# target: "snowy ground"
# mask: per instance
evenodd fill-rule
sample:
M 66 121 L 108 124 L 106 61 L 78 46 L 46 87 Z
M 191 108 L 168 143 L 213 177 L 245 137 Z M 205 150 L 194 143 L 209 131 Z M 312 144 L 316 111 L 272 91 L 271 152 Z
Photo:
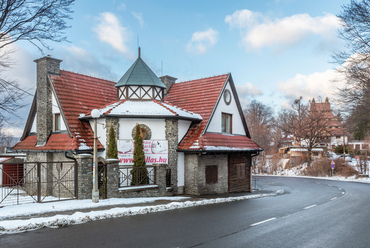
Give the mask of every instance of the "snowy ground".
M 307 163 L 299 165 L 295 166 L 290 169 L 285 169 L 276 171 L 266 175 L 278 176 L 303 177 L 307 177 L 309 176 L 304 176 L 303 172 L 306 168 L 307 167 Z M 368 177 L 361 177 L 357 178 L 354 176 L 350 177 L 336 176 L 335 175 L 332 177 L 312 177 L 310 178 L 315 178 L 333 180 L 348 181 L 366 183 L 370 183 L 370 178 Z M 357 170 L 359 171 L 355 158 L 352 162 L 348 162 L 348 164 L 352 166 Z M 282 160 L 281 163 L 285 166 L 286 161 Z M 370 174 L 367 170 L 366 175 Z M 267 174 L 257 174 L 260 175 L 265 175 Z
M 281 189 L 274 193 L 264 194 L 257 194 L 235 197 L 207 199 L 191 200 L 187 197 L 168 197 L 146 198 L 127 198 L 100 200 L 99 203 L 94 203 L 90 200 L 74 200 L 46 203 L 36 203 L 10 206 L 6 206 L 0 209 L 0 234 L 7 234 L 16 233 L 34 230 L 46 227 L 55 228 L 70 225 L 85 223 L 90 221 L 127 216 L 150 213 L 197 206 L 258 198 L 278 195 L 284 193 Z M 69 214 L 62 214 L 45 217 L 46 214 L 52 214 L 56 212 L 63 212 L 66 211 L 74 211 Z M 167 200 L 172 202 L 167 204 L 156 205 L 154 201 Z M 128 206 L 135 204 L 151 203 L 152 201 L 153 205 L 147 206 Z M 113 208 L 101 210 L 96 208 L 106 207 L 111 206 Z M 80 210 L 88 210 L 92 210 L 84 213 Z M 29 215 L 37 215 L 32 217 Z M 119 205 L 119 207 L 113 207 Z

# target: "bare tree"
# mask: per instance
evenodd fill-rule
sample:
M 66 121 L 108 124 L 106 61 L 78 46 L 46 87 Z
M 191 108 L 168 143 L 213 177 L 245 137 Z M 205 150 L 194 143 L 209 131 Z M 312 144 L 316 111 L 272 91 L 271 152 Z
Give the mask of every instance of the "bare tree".
M 342 27 L 338 31 L 339 37 L 346 42 L 347 49 L 333 54 L 333 62 L 341 66 L 336 70 L 343 76 L 337 80 L 345 80 L 345 85 L 341 88 L 339 88 L 338 93 L 337 102 L 340 103 L 343 111 L 347 112 L 351 119 L 353 130 L 361 130 L 363 137 L 370 129 L 370 99 L 370 0 L 363 0 L 359 1 L 351 0 L 350 4 L 344 5 L 342 11 L 338 16 L 340 18 Z
M 273 123 L 274 118 L 273 115 L 273 110 L 268 106 L 260 102 L 253 100 L 247 107 L 247 108 L 243 110 L 244 114 L 252 139 L 264 149 L 266 150 L 269 148 L 272 141 L 271 134 Z
M 4 134 L 3 127 L 4 122 L 1 118 L 0 120 L 0 154 L 4 152 L 4 148 L 9 147 L 15 145 L 15 140 L 16 140 L 11 134 L 5 133 Z
M 0 31 L 0 50 L 11 44 L 18 41 L 23 40 L 29 41 L 40 49 L 43 47 L 51 49 L 45 41 L 54 41 L 56 42 L 65 41 L 64 30 L 68 27 L 66 23 L 66 19 L 70 19 L 71 10 L 70 7 L 74 0 L 45 0 L 41 1 L 37 0 L 0 0 Z
M 12 50 L 9 48 L 11 44 L 20 41 L 27 41 L 33 44 L 42 52 L 42 48 L 50 49 L 48 41 L 58 42 L 65 41 L 66 37 L 64 31 L 68 26 L 66 22 L 71 16 L 72 11 L 70 7 L 75 0 L 0 0 L 0 121 L 6 122 L 5 113 L 9 113 L 14 115 L 15 111 L 24 106 L 21 101 L 28 92 L 18 86 L 17 82 L 3 78 L 2 72 L 11 67 L 13 63 L 12 58 Z
M 293 135 L 295 141 L 298 145 L 306 148 L 308 153 L 308 163 L 310 166 L 312 159 L 312 151 L 315 146 L 319 145 L 321 140 L 329 135 L 328 122 L 326 116 L 318 109 L 313 108 L 314 105 L 304 104 L 301 96 L 298 100 L 297 98 L 292 105 L 292 109 L 287 110 L 283 110 L 279 113 L 278 118 L 277 124 L 281 129 L 284 133 Z

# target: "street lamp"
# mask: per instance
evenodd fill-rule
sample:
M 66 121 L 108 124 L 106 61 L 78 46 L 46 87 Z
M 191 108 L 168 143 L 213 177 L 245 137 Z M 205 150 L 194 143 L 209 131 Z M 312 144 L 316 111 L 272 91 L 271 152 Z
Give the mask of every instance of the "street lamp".
M 97 162 L 98 164 L 97 148 L 97 120 L 100 116 L 100 111 L 96 109 L 94 109 L 91 111 L 91 115 L 94 119 L 94 138 L 93 157 L 93 181 L 92 198 L 92 202 L 97 203 L 99 202 L 98 179 L 98 175 L 97 173 L 98 169 Z

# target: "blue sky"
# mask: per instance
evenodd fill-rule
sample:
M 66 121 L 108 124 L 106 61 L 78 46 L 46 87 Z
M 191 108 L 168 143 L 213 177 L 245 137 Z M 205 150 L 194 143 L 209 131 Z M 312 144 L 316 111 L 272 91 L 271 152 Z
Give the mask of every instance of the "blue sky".
M 73 18 L 70 22 L 71 28 L 65 31 L 70 43 L 48 43 L 54 49 L 43 53 L 62 60 L 61 68 L 79 73 L 117 81 L 137 58 L 137 47 L 140 43 L 142 57 L 158 76 L 169 75 L 184 81 L 227 73 L 231 72 L 244 109 L 253 98 L 272 107 L 276 111 L 283 107 L 288 107 L 294 98 L 301 96 L 306 100 L 316 97 L 331 97 L 336 85 L 330 81 L 335 77 L 334 71 L 335 65 L 329 63 L 332 53 L 343 48 L 343 44 L 337 37 L 336 31 L 340 24 L 336 16 L 341 10 L 342 4 L 348 4 L 350 0 L 284 0 L 214 1 L 176 1 L 166 0 L 150 1 L 138 0 L 132 1 L 110 0 L 78 0 L 73 6 Z M 26 42 L 20 42 L 13 46 L 16 63 L 5 75 L 10 79 L 17 79 L 22 88 L 34 95 L 35 89 L 35 64 L 33 60 L 43 56 L 36 48 Z M 28 96 L 24 102 L 28 105 L 17 113 L 17 118 L 12 117 L 13 123 L 7 130 L 16 136 L 20 136 L 26 121 L 32 97 Z

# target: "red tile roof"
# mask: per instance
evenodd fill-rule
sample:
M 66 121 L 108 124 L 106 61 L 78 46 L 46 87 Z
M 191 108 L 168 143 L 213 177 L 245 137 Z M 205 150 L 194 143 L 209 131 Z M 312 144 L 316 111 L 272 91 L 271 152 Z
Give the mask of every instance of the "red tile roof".
M 68 134 L 51 134 L 45 146 L 41 147 L 35 147 L 36 143 L 36 136 L 30 136 L 16 145 L 13 149 L 22 150 L 78 150 L 81 146 L 93 148 L 93 133 L 89 124 L 87 121 L 81 121 L 79 118 L 80 114 L 90 115 L 91 110 L 109 104 L 117 99 L 117 91 L 114 86 L 115 82 L 110 81 L 97 78 L 67 71 L 61 70 L 59 75 L 49 75 L 52 84 L 64 115 L 66 119 L 67 125 L 73 137 L 72 139 Z M 99 141 L 98 143 L 98 148 L 103 148 Z M 57 140 L 61 142 L 53 142 L 53 140 Z
M 197 124 L 193 124 L 186 135 L 180 143 L 177 149 L 184 150 L 188 150 L 192 149 L 196 150 L 200 149 L 197 146 L 202 133 L 206 126 L 223 88 L 229 75 L 229 74 L 222 75 L 206 78 L 178 83 L 173 84 L 170 89 L 168 94 L 164 99 L 174 105 L 201 115 L 204 120 Z
M 116 100 L 117 98 L 117 90 L 114 86 L 115 82 L 75 73 L 61 70 L 60 76 L 54 75 L 50 75 L 50 78 L 55 90 L 56 94 L 73 137 L 77 137 L 77 145 L 76 150 L 81 144 L 85 143 L 89 147 L 93 148 L 93 133 L 89 124 L 85 121 L 79 120 L 79 115 L 84 114 L 89 115 L 92 110 L 100 107 Z M 103 148 L 100 143 L 98 148 Z
M 52 134 L 49 139 L 46 145 L 41 147 L 36 147 L 36 136 L 29 136 L 24 140 L 17 144 L 13 149 L 22 150 L 78 150 L 81 146 L 93 148 L 93 133 L 88 122 L 79 119 L 80 114 L 90 115 L 91 110 L 95 108 L 99 109 L 112 103 L 117 102 L 117 90 L 115 87 L 115 82 L 96 78 L 62 70 L 60 76 L 56 75 L 49 75 L 55 94 L 60 105 L 68 126 L 69 130 L 73 137 L 71 138 L 69 134 Z M 193 112 L 200 115 L 203 119 L 202 121 L 193 123 L 188 132 L 178 146 L 178 150 L 203 150 L 212 148 L 216 150 L 227 147 L 230 149 L 249 150 L 258 150 L 261 148 L 246 136 L 231 136 L 220 134 L 206 134 L 202 135 L 220 96 L 222 90 L 230 75 L 229 73 L 223 75 L 206 78 L 174 84 L 165 98 L 167 102 L 184 110 Z M 103 147 L 99 142 L 99 149 Z
M 181 150 L 203 150 L 213 147 L 216 151 L 220 147 L 225 147 L 225 145 L 230 148 L 232 147 L 241 149 L 258 150 L 261 148 L 246 136 L 229 136 L 221 134 L 214 135 L 208 134 L 203 134 L 206 126 L 216 105 L 222 90 L 230 74 L 225 74 L 217 76 L 173 84 L 165 100 L 173 104 L 174 105 L 201 115 L 203 119 L 200 123 L 193 124 L 183 139 L 179 144 L 178 149 Z M 233 146 L 233 142 L 238 142 L 237 147 Z M 228 144 L 227 141 L 231 141 Z
M 32 135 L 27 137 L 22 141 L 16 144 L 12 149 L 19 150 L 72 150 L 76 147 L 77 143 L 77 139 L 76 138 L 72 138 L 67 134 L 52 134 L 48 140 L 47 144 L 44 146 L 36 146 L 37 139 L 37 135 Z
M 257 144 L 249 138 L 245 136 L 240 136 L 228 135 L 212 133 L 207 133 L 203 135 L 202 134 L 200 145 L 202 150 L 226 150 L 230 151 L 235 150 L 262 150 L 262 148 Z

